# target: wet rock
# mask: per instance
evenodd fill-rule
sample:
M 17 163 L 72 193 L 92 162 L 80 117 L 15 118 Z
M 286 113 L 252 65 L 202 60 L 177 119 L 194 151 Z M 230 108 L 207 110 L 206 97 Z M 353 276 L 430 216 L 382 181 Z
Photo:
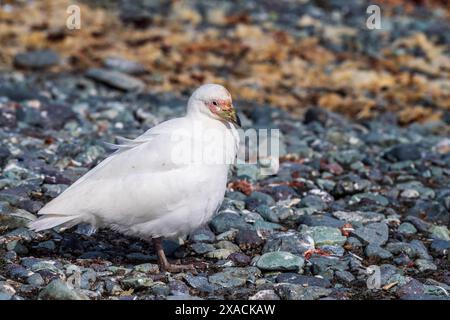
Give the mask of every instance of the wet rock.
M 88 300 L 88 297 L 80 293 L 75 290 L 70 288 L 66 283 L 58 279 L 51 282 L 44 288 L 39 292 L 38 299 L 43 300 Z
M 400 225 L 398 229 L 398 232 L 406 235 L 411 235 L 416 233 L 417 231 L 417 229 L 410 223 L 405 222 Z
M 331 245 L 342 245 L 346 242 L 347 238 L 343 236 L 340 230 L 336 228 L 330 227 L 321 226 L 313 227 L 302 226 L 299 230 L 301 234 L 311 236 L 313 239 L 316 246 Z
M 280 300 L 280 297 L 276 294 L 274 290 L 261 290 L 257 292 L 252 296 L 248 298 L 250 299 L 248 300 Z
M 421 154 L 418 145 L 414 144 L 401 144 L 393 147 L 388 151 L 384 154 L 384 157 L 389 160 L 394 162 L 397 161 L 405 161 L 410 160 L 412 161 L 417 160 L 421 158 Z
M 189 239 L 192 241 L 197 242 L 205 242 L 210 243 L 214 241 L 215 240 L 215 236 L 213 232 L 207 227 L 203 227 L 203 228 L 198 229 L 193 232 L 189 235 Z
M 443 240 L 439 239 L 436 239 L 431 243 L 430 248 L 435 252 L 440 254 L 444 254 L 449 251 L 450 247 L 450 241 Z
M 262 255 L 257 261 L 256 266 L 260 269 L 266 271 L 274 271 L 278 270 L 283 271 L 296 271 L 301 270 L 304 264 L 303 258 L 294 255 L 288 252 L 279 251 L 275 252 L 269 252 Z
M 28 249 L 18 240 L 14 240 L 7 243 L 6 248 L 7 250 L 16 252 L 19 255 L 25 255 L 28 253 Z
M 145 263 L 145 264 L 136 265 L 133 269 L 137 272 L 148 273 L 158 273 L 159 271 L 159 266 L 156 264 L 149 263 Z
M 110 86 L 116 89 L 127 91 L 131 91 L 143 89 L 145 85 L 142 81 L 138 79 L 123 73 L 116 71 L 112 71 L 105 69 L 90 69 L 86 74 L 87 77 Z
M 313 255 L 309 260 L 312 266 L 312 272 L 316 275 L 320 274 L 320 275 L 328 273 L 328 271 L 335 271 L 337 270 L 344 271 L 348 269 L 348 262 L 339 258 L 328 256 L 321 256 Z
M 388 259 L 392 258 L 392 253 L 382 248 L 378 245 L 374 244 L 369 244 L 365 249 L 365 253 L 367 257 L 371 258 Z
M 251 248 L 257 247 L 263 244 L 264 242 L 255 230 L 240 230 L 237 234 L 235 240 L 238 245 L 242 248 L 248 249 Z
M 347 271 L 339 271 L 339 270 L 335 272 L 335 277 L 336 275 L 337 280 L 346 283 L 350 283 L 355 280 L 355 276 L 351 273 Z
M 432 237 L 436 239 L 447 240 L 445 241 L 450 241 L 450 237 L 449 230 L 444 226 L 439 226 L 433 225 L 435 226 L 430 227 L 429 232 L 430 232 Z
M 265 253 L 270 252 L 283 251 L 293 253 L 291 254 L 302 256 L 304 252 L 312 248 L 310 243 L 304 240 L 299 233 L 294 232 L 285 232 L 275 233 L 271 234 L 267 240 L 262 252 Z
M 254 267 L 241 268 L 237 267 L 235 268 L 225 268 L 224 271 L 209 276 L 209 282 L 212 284 L 218 285 L 224 288 L 232 288 L 242 286 L 249 282 L 255 282 L 256 278 L 260 276 L 260 270 Z
M 296 273 L 282 273 L 276 277 L 276 282 L 281 283 L 290 283 L 305 286 L 315 286 L 328 288 L 331 287 L 331 282 L 327 279 L 311 276 L 303 275 Z
M 430 270 L 437 270 L 437 266 L 433 263 L 428 260 L 422 259 L 417 259 L 415 262 L 416 267 L 422 272 Z
M 107 57 L 103 62 L 105 68 L 116 71 L 129 74 L 136 75 L 142 74 L 146 72 L 146 70 L 144 66 L 134 61 L 132 61 L 125 59 L 117 57 Z
M 213 231 L 217 234 L 222 233 L 229 230 L 233 228 L 238 230 L 243 229 L 252 229 L 251 225 L 247 224 L 243 217 L 236 213 L 225 211 L 227 212 L 222 212 L 217 215 L 211 220 L 210 225 Z
M 302 224 L 312 227 L 318 226 L 322 226 L 336 228 L 340 228 L 346 223 L 342 221 L 326 215 L 322 215 L 318 214 L 320 215 L 313 215 L 301 216 L 299 219 L 299 223 Z
M 372 223 L 362 227 L 358 228 L 351 233 L 361 240 L 368 244 L 381 245 L 385 244 L 388 240 L 389 233 L 389 229 L 385 223 Z
M 184 278 L 189 285 L 193 288 L 198 290 L 202 292 L 211 293 L 220 288 L 220 285 L 217 285 L 209 282 L 207 277 L 203 276 L 194 276 L 190 274 L 185 274 Z M 217 279 L 215 280 L 221 280 L 219 279 L 221 278 Z M 223 276 L 224 280 L 225 276 Z
M 276 204 L 273 198 L 269 195 L 261 192 L 255 191 L 256 192 L 252 192 L 250 196 L 246 199 L 246 206 L 248 210 L 253 211 L 259 206 L 262 205 L 272 206 Z
M 304 287 L 300 285 L 285 283 L 281 283 L 276 285 L 275 286 L 275 292 L 279 295 L 282 300 L 314 300 L 330 295 L 332 291 L 328 289 L 321 287 L 310 286 L 308 287 Z
M 344 221 L 348 223 L 354 224 L 356 223 L 365 224 L 373 222 L 379 222 L 383 220 L 385 218 L 383 214 L 372 212 L 350 211 L 337 211 L 332 213 L 334 217 L 335 217 L 340 220 Z
M 16 67 L 30 69 L 43 69 L 59 64 L 59 57 L 57 53 L 51 50 L 36 50 L 38 51 L 33 51 L 21 53 L 17 54 L 14 58 L 14 63 Z
M 412 280 L 397 290 L 397 295 L 400 297 L 407 297 L 421 295 L 424 293 L 424 285 L 420 282 L 414 279 L 412 279 Z

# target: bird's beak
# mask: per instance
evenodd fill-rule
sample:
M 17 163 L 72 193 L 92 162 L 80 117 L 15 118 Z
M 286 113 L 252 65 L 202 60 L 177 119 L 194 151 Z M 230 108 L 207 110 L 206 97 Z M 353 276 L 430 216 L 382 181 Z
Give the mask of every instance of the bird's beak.
M 232 104 L 230 104 L 230 105 L 224 108 L 223 108 L 221 112 L 219 112 L 219 116 L 224 120 L 232 123 L 238 127 L 241 127 L 241 123 L 240 119 L 237 114 Z

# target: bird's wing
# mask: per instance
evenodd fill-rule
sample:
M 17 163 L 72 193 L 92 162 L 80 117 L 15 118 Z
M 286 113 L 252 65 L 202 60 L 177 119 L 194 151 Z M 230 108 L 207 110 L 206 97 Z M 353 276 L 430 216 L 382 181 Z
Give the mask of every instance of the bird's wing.
M 134 220 L 133 223 L 137 223 L 149 218 L 148 215 L 158 216 L 171 208 L 183 206 L 186 198 L 176 195 L 188 192 L 203 182 L 187 164 L 174 162 L 172 151 L 175 143 L 181 143 L 173 140 L 173 129 L 189 126 L 183 117 L 165 122 L 151 129 L 139 137 L 119 149 L 86 174 L 40 210 L 39 214 L 50 215 L 77 216 L 79 220 L 95 219 L 100 220 L 121 220 L 125 219 Z

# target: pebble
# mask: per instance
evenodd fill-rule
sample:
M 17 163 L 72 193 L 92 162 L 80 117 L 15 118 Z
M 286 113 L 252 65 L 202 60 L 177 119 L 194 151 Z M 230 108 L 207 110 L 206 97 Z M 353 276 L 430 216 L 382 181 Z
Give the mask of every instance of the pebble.
M 35 51 L 31 51 L 17 54 L 14 58 L 14 63 L 17 67 L 21 68 L 32 69 L 43 69 L 59 64 L 59 55 L 52 50 L 37 50 Z
M 41 300 L 88 300 L 88 297 L 79 292 L 75 290 L 70 288 L 66 283 L 59 279 L 57 279 L 52 281 L 44 288 L 39 292 L 38 299 Z
M 124 73 L 117 71 L 113 71 L 105 69 L 89 69 L 86 74 L 87 77 L 108 85 L 114 88 L 126 91 L 131 91 L 140 90 L 144 88 L 145 84 L 140 80 Z
M 271 252 L 263 254 L 258 260 L 256 266 L 260 269 L 264 271 L 297 271 L 301 270 L 304 264 L 303 258 L 294 255 L 288 252 L 278 251 L 276 252 Z
M 275 285 L 275 292 L 279 295 L 282 300 L 315 300 L 330 295 L 332 291 L 328 289 L 321 287 L 312 286 L 304 287 L 300 285 L 285 283 L 282 283 Z
M 351 233 L 361 240 L 368 244 L 383 245 L 388 241 L 389 235 L 389 229 L 385 223 L 372 223 L 362 227 L 358 228 Z
M 417 233 L 417 229 L 410 223 L 407 222 L 403 223 L 399 226 L 398 231 L 399 233 L 407 235 L 411 235 Z
M 393 256 L 391 252 L 380 247 L 379 245 L 375 244 L 369 244 L 365 249 L 365 253 L 367 257 L 371 258 L 388 259 L 392 258 Z

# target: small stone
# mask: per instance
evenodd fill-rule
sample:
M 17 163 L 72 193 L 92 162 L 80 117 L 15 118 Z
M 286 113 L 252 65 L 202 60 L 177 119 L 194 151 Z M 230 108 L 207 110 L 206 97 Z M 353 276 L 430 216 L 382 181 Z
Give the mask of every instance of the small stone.
M 450 247 L 450 241 L 443 240 L 439 239 L 437 239 L 432 242 L 430 247 L 433 251 L 437 253 L 444 254 L 449 251 Z
M 388 226 L 384 223 L 372 223 L 362 227 L 358 228 L 351 233 L 361 240 L 369 244 L 381 245 L 385 244 L 388 240 L 389 232 Z
M 429 233 L 430 232 L 432 237 L 443 240 L 450 241 L 450 239 L 449 230 L 444 226 L 440 226 L 434 225 L 429 229 Z
M 270 290 L 270 289 L 268 290 L 262 290 L 257 292 L 252 296 L 249 297 L 249 300 L 280 300 L 280 297 L 276 294 L 274 290 Z
M 137 75 L 140 74 L 145 73 L 146 70 L 144 66 L 136 62 L 117 57 L 107 57 L 103 62 L 104 66 L 109 69 L 116 71 L 122 72 L 124 73 Z
M 321 275 L 330 271 L 336 271 L 338 270 L 343 271 L 349 269 L 348 261 L 338 258 L 330 256 L 313 255 L 309 260 L 312 266 L 312 271 L 314 275 Z
M 334 217 L 335 217 L 348 223 L 352 223 L 353 224 L 357 223 L 366 224 L 372 222 L 379 222 L 383 220 L 385 218 L 383 214 L 372 212 L 350 211 L 337 211 L 332 213 Z
M 138 79 L 121 72 L 104 69 L 90 69 L 86 74 L 86 76 L 97 81 L 108 85 L 114 88 L 126 91 L 130 91 L 142 89 L 146 85 L 142 81 Z
M 170 290 L 170 294 L 173 295 L 189 295 L 189 288 L 185 283 L 180 280 L 173 280 L 168 283 L 168 286 Z
M 240 230 L 237 234 L 235 238 L 236 243 L 242 248 L 250 248 L 257 247 L 263 244 L 264 242 L 260 237 L 256 231 L 252 230 Z
M 245 285 L 247 281 L 254 282 L 257 276 L 259 276 L 261 272 L 257 268 L 253 267 L 242 268 L 236 267 L 231 268 L 227 268 L 222 272 L 217 273 L 209 276 L 209 281 L 211 284 L 215 284 L 220 286 L 224 288 L 233 288 Z
M 417 259 L 415 262 L 416 267 L 422 272 L 430 270 L 434 271 L 437 270 L 437 266 L 435 264 L 428 260 L 422 259 Z
M 275 202 L 273 198 L 269 195 L 261 192 L 255 191 L 256 192 L 252 192 L 250 196 L 246 198 L 246 206 L 248 210 L 253 211 L 260 205 L 264 205 L 271 206 L 275 205 Z
M 193 288 L 198 290 L 202 292 L 211 293 L 220 288 L 218 286 L 209 282 L 207 277 L 201 276 L 194 276 L 190 274 L 185 274 L 184 278 L 189 285 Z
M 14 240 L 7 243 L 6 248 L 7 250 L 16 252 L 19 255 L 26 255 L 28 252 L 28 248 L 21 244 L 20 240 Z
M 152 274 L 160 272 L 159 271 L 159 266 L 156 264 L 149 263 L 145 263 L 145 264 L 136 265 L 133 269 L 137 272 L 148 273 L 152 273 Z
M 301 270 L 304 264 L 303 258 L 294 255 L 288 252 L 279 251 L 275 252 L 271 252 L 263 254 L 257 261 L 256 266 L 260 269 L 266 271 L 274 271 L 278 270 L 283 271 L 296 271 Z
M 384 154 L 384 157 L 389 160 L 394 162 L 399 161 L 405 161 L 410 160 L 412 161 L 417 160 L 421 158 L 421 154 L 419 149 L 417 145 L 415 144 L 401 144 L 393 147 Z
M 285 283 L 279 283 L 281 284 L 276 284 L 274 288 L 276 293 L 279 295 L 282 300 L 315 300 L 319 298 L 327 296 L 331 294 L 332 290 L 321 287 L 312 286 L 304 287 L 300 285 Z
M 154 283 L 153 279 L 144 277 L 133 277 L 129 278 L 126 278 L 121 281 L 124 287 L 128 288 L 139 289 L 143 289 L 147 288 L 152 287 Z
M 246 229 L 251 229 L 251 226 L 245 221 L 243 217 L 236 213 L 232 212 L 225 211 L 218 214 L 211 220 L 210 225 L 213 231 L 217 234 L 222 233 L 231 229 L 239 229 L 237 230 Z
M 399 297 L 408 296 L 408 297 L 413 296 L 420 295 L 424 293 L 424 285 L 420 282 L 414 279 L 413 279 L 406 284 L 400 287 L 397 291 L 397 293 Z
M 308 235 L 312 237 L 316 246 L 331 245 L 342 245 L 346 243 L 347 238 L 342 235 L 341 231 L 337 228 L 321 226 L 313 227 L 302 226 L 300 230 L 299 230 L 302 235 Z
M 398 231 L 399 233 L 407 235 L 411 235 L 417 233 L 417 229 L 410 223 L 407 222 L 403 223 L 399 226 Z
M 356 279 L 355 278 L 352 273 L 351 273 L 347 271 L 336 271 L 335 274 L 336 278 L 341 281 L 347 283 L 349 283 Z
M 350 200 L 349 199 L 349 204 L 352 205 L 359 203 L 363 201 L 369 201 L 379 205 L 385 207 L 389 205 L 389 200 L 385 197 L 379 194 L 371 193 L 360 193 L 352 196 Z
M 75 290 L 70 288 L 66 283 L 59 279 L 57 279 L 52 281 L 44 288 L 39 292 L 38 299 L 41 300 L 88 300 L 88 297 L 80 293 Z
M 255 211 L 259 213 L 264 219 L 271 222 L 277 223 L 279 222 L 279 218 L 275 211 L 273 210 L 268 206 L 264 204 L 262 204 L 255 208 Z
M 211 244 L 207 243 L 203 243 L 199 242 L 201 243 L 193 243 L 191 246 L 192 249 L 195 253 L 200 254 L 204 254 L 215 250 L 215 247 Z
M 196 230 L 189 235 L 189 240 L 190 240 L 194 242 L 205 242 L 209 243 L 214 242 L 215 238 L 215 236 L 213 232 L 207 227 L 203 227 Z
M 50 240 L 42 242 L 40 242 L 35 248 L 42 249 L 50 251 L 54 251 L 56 249 L 56 245 L 54 241 Z
M 209 258 L 214 259 L 224 260 L 228 258 L 234 251 L 233 251 L 229 249 L 216 249 L 214 250 L 209 252 L 205 254 L 205 257 Z
M 340 228 L 346 223 L 330 216 L 318 214 L 320 215 L 309 215 L 301 216 L 299 219 L 299 223 L 302 224 L 312 227 L 321 226 L 337 228 Z
M 33 274 L 27 278 L 27 283 L 33 286 L 38 287 L 43 286 L 45 282 L 41 275 L 39 273 L 35 273 Z
M 14 65 L 20 68 L 33 69 L 44 69 L 50 67 L 59 63 L 59 57 L 57 53 L 52 50 L 36 50 L 38 51 L 33 51 L 21 53 L 17 54 L 14 58 Z
M 402 198 L 410 199 L 414 199 L 419 198 L 420 194 L 417 190 L 413 189 L 407 189 L 403 191 L 402 192 L 400 195 Z
M 245 266 L 250 264 L 251 260 L 251 258 L 243 253 L 239 252 L 234 252 L 229 255 L 227 259 L 228 259 L 232 261 L 238 266 Z
M 120 285 L 116 282 L 110 279 L 106 279 L 105 282 L 105 288 L 107 292 L 111 295 L 115 295 L 120 293 L 124 291 L 123 290 Z
M 366 256 L 370 258 L 389 259 L 393 258 L 392 257 L 392 253 L 382 248 L 378 245 L 374 244 L 370 244 L 366 247 L 365 252 Z
M 331 282 L 327 279 L 322 278 L 318 277 L 303 275 L 296 273 L 282 273 L 277 276 L 276 281 L 278 283 L 291 283 L 300 285 L 305 286 L 315 286 L 328 288 L 331 287 Z
M 289 252 L 295 255 L 303 256 L 303 253 L 308 250 L 313 248 L 313 244 L 307 242 L 302 238 L 300 234 L 296 232 L 289 231 L 287 232 L 272 233 L 267 240 L 262 252 L 265 253 L 269 252 L 284 251 Z

